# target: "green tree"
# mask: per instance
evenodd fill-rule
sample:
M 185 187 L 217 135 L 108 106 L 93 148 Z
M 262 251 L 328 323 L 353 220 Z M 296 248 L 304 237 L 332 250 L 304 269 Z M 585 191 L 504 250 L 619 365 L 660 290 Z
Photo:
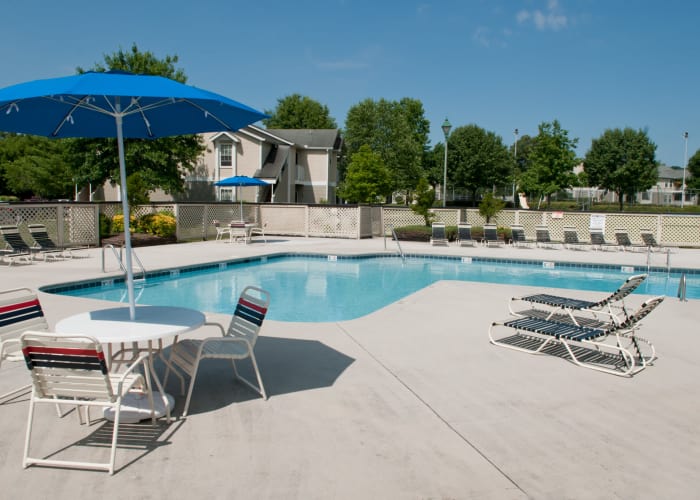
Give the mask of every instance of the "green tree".
M 336 122 L 330 115 L 328 107 L 308 97 L 296 93 L 277 100 L 276 110 L 266 110 L 265 113 L 271 116 L 261 122 L 268 128 L 273 129 L 333 129 L 337 128 Z
M 416 179 L 422 177 L 421 164 L 428 140 L 429 123 L 424 117 L 423 107 L 420 101 L 409 98 L 404 98 L 399 101 L 377 100 L 367 99 L 349 109 L 346 120 L 345 129 L 345 142 L 349 158 L 363 146 L 367 145 L 382 158 L 383 162 L 390 171 L 393 184 L 392 190 L 401 190 L 406 192 L 408 201 L 408 194 L 415 186 Z
M 141 180 L 150 192 L 159 187 L 168 193 L 180 193 L 184 191 L 184 172 L 193 172 L 201 155 L 206 149 L 200 135 L 183 135 L 152 140 L 138 139 L 125 139 L 125 153 L 127 176 L 138 170 Z M 108 179 L 115 185 L 119 180 L 119 166 L 116 139 L 75 139 L 70 142 L 69 151 L 72 156 L 73 174 L 84 183 L 100 184 Z M 104 63 L 98 63 L 91 69 L 95 71 L 120 70 L 141 74 L 160 75 L 186 84 L 186 77 L 183 70 L 175 67 L 179 57 L 169 55 L 159 60 L 151 51 L 141 52 L 134 43 L 129 51 L 120 50 L 113 54 L 104 56 Z M 81 68 L 76 69 L 81 73 L 85 71 Z
M 412 211 L 424 217 L 425 225 L 429 226 L 435 214 L 429 210 L 433 207 L 436 198 L 434 189 L 430 185 L 426 178 L 421 178 L 418 183 L 415 189 L 415 194 L 414 201 L 411 205 Z
M 517 145 L 517 152 L 514 143 L 510 148 L 511 156 L 514 156 L 515 160 L 515 167 L 513 173 L 513 179 L 516 185 L 516 196 L 520 189 L 520 179 L 527 170 L 529 166 L 528 159 L 535 143 L 535 138 L 526 134 L 518 138 Z
M 487 225 L 491 218 L 497 215 L 505 207 L 505 203 L 502 199 L 495 198 L 491 192 L 487 192 L 479 204 L 479 212 L 486 220 Z
M 691 189 L 700 190 L 700 149 L 688 160 L 687 170 L 686 174 L 691 174 L 686 176 L 686 186 Z
M 72 197 L 74 183 L 66 152 L 66 144 L 64 140 L 51 140 L 47 138 L 21 134 L 3 133 L 0 136 L 0 175 L 3 179 L 3 183 L 9 192 L 21 198 L 36 196 L 44 198 L 68 198 Z
M 453 183 L 457 187 L 470 190 L 475 201 L 480 190 L 490 190 L 496 185 L 504 184 L 510 178 L 513 168 L 513 159 L 511 154 L 503 143 L 501 138 L 492 132 L 488 132 L 477 125 L 469 125 L 456 128 L 448 138 L 448 181 Z
M 575 149 L 578 139 L 570 139 L 566 130 L 562 129 L 559 121 L 555 120 L 550 123 L 544 122 L 539 125 L 539 131 L 527 160 L 528 168 L 521 176 L 520 183 L 523 190 L 530 194 L 535 194 L 538 198 L 545 197 L 547 206 L 550 206 L 552 194 L 571 187 L 576 183 L 576 177 L 573 170 L 578 161 L 575 154 Z
M 637 192 L 644 191 L 654 186 L 658 178 L 657 163 L 655 159 L 656 146 L 648 137 L 646 131 L 640 130 L 636 131 L 628 127 L 624 129 L 608 129 L 598 138 L 593 140 L 584 160 L 584 167 L 589 183 L 616 193 L 618 197 L 620 210 L 623 211 L 623 196 L 626 196 L 629 204 Z
M 348 166 L 347 175 L 338 188 L 338 195 L 349 202 L 364 203 L 375 203 L 390 195 L 392 191 L 391 174 L 384 164 L 380 155 L 373 152 L 368 145 L 360 147 L 359 151 L 352 155 Z

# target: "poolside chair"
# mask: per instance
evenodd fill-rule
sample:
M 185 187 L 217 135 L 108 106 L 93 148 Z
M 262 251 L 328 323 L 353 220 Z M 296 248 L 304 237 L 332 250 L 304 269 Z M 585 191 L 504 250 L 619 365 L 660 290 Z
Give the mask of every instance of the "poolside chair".
M 448 245 L 448 241 L 444 222 L 432 222 L 432 231 L 430 241 L 431 245 Z
M 511 245 L 515 247 L 522 248 L 532 248 L 535 244 L 535 242 L 526 238 L 524 227 L 521 225 L 510 225 L 511 233 Z
M 56 259 L 60 258 L 61 250 L 42 250 L 38 247 L 33 247 L 25 242 L 20 233 L 17 226 L 3 225 L 5 226 L 0 226 L 0 233 L 5 241 L 7 249 L 14 253 L 25 254 L 29 254 L 30 258 L 35 255 L 42 255 L 45 261 L 49 258 Z
M 267 226 L 267 222 L 263 222 L 263 224 L 259 226 L 251 228 L 249 232 L 249 236 L 252 240 L 252 237 L 258 235 L 262 236 L 263 239 L 266 244 L 267 242 L 265 234 L 265 229 Z
M 222 336 L 203 339 L 188 339 L 173 343 L 169 362 L 186 373 L 191 378 L 183 412 L 183 416 L 187 415 L 196 378 L 200 363 L 204 359 L 229 359 L 232 363 L 235 377 L 266 399 L 267 397 L 254 353 L 255 345 L 270 302 L 270 293 L 257 287 L 249 286 L 242 291 L 227 331 L 220 323 L 205 323 L 205 325 L 215 326 L 220 329 Z M 257 385 L 243 377 L 238 371 L 235 361 L 250 358 L 252 366 L 257 378 Z M 166 370 L 165 386 L 168 374 Z
M 553 249 L 562 247 L 562 244 L 559 242 L 555 242 L 551 240 L 549 229 L 547 226 L 536 226 L 536 246 L 540 248 Z
M 564 244 L 565 248 L 572 250 L 586 250 L 591 248 L 590 244 L 580 241 L 575 227 L 563 227 L 564 235 Z
M 497 230 L 497 226 L 494 224 L 486 224 L 483 226 L 484 236 L 483 242 L 486 247 L 495 246 L 504 246 L 506 241 L 499 239 Z
M 61 256 L 71 258 L 75 257 L 72 251 L 84 250 L 90 248 L 86 246 L 60 246 L 55 243 L 48 234 L 45 224 L 28 224 L 27 227 L 35 244 L 31 248 L 36 248 L 47 253 L 56 252 L 60 252 Z
M 645 246 L 646 246 L 652 249 L 658 248 L 661 246 L 657 242 L 651 230 L 640 230 L 640 235 Z
M 143 354 L 122 373 L 112 374 L 108 371 L 102 347 L 96 339 L 84 336 L 62 335 L 50 332 L 39 332 L 27 331 L 20 336 L 21 347 L 25 362 L 31 373 L 32 386 L 23 459 L 23 466 L 36 465 L 56 466 L 66 468 L 105 470 L 113 475 L 119 428 L 120 409 L 124 397 L 132 390 L 148 398 L 151 410 L 151 423 L 155 426 L 155 416 L 148 369 L 142 369 L 143 375 L 136 371 L 149 355 Z M 73 403 L 80 407 L 114 408 L 114 417 L 109 462 L 83 462 L 46 458 L 31 457 L 30 452 L 35 406 L 43 403 L 56 404 L 57 400 Z M 78 408 L 78 416 L 82 418 Z
M 575 325 L 582 325 L 578 317 L 574 316 L 574 311 L 590 313 L 596 319 L 600 314 L 608 321 L 620 323 L 629 316 L 624 303 L 625 298 L 636 290 L 648 276 L 645 274 L 631 276 L 614 292 L 598 301 L 591 301 L 562 296 L 543 293 L 511 298 L 508 306 L 511 314 L 515 316 L 534 316 L 532 310 L 540 306 L 548 306 L 548 314 L 544 319 L 551 319 L 556 313 L 565 313 Z M 514 310 L 514 303 L 525 302 L 529 305 L 530 310 L 518 311 Z
M 218 220 L 212 220 L 212 224 L 215 228 L 216 232 L 216 236 L 215 240 L 219 240 L 226 236 L 231 240 L 231 228 L 227 226 L 221 226 L 220 221 Z
M 457 227 L 457 238 L 460 246 L 475 246 L 475 240 L 473 240 L 471 233 L 471 224 L 459 223 Z
M 640 322 L 664 300 L 663 295 L 645 301 L 640 308 L 620 323 L 603 323 L 597 326 L 577 325 L 571 322 L 525 316 L 514 319 L 492 322 L 488 332 L 490 342 L 495 345 L 532 354 L 547 353 L 556 355 L 560 352 L 555 348 L 561 345 L 575 364 L 587 368 L 616 375 L 631 376 L 644 369 L 656 359 L 656 352 L 651 342 L 636 335 Z M 515 330 L 515 334 L 495 338 L 494 331 L 501 327 Z
M 608 243 L 605 239 L 604 233 L 602 229 L 592 228 L 591 227 L 590 232 L 591 245 L 594 250 L 620 250 L 620 245 Z
M 17 362 L 24 360 L 20 348 L 20 335 L 27 330 L 35 330 L 48 331 L 49 327 L 38 298 L 35 292 L 28 288 L 17 288 L 0 291 L 0 367 L 4 361 Z M 6 393 L 0 396 L 0 401 L 30 389 L 28 384 L 23 386 Z
M 647 249 L 646 245 L 633 244 L 630 239 L 627 230 L 623 229 L 615 229 L 615 236 L 618 246 L 624 251 L 646 251 Z

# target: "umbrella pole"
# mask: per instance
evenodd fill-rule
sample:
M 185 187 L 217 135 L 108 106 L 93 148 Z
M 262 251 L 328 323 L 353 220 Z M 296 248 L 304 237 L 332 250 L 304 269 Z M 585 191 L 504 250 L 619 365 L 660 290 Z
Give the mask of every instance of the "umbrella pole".
M 126 276 L 130 319 L 135 321 L 135 302 L 132 261 L 132 252 L 130 232 L 130 221 L 129 206 L 127 197 L 125 160 L 123 136 L 122 119 L 119 100 L 116 104 L 117 112 L 116 118 L 118 150 L 120 173 L 120 187 L 124 220 L 124 238 L 126 254 Z

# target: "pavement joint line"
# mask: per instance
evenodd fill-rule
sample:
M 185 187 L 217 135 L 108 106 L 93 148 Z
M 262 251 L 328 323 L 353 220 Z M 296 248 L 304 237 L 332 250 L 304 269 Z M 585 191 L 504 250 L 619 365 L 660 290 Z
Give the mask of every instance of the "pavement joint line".
M 443 423 L 450 431 L 456 435 L 496 470 L 516 488 L 528 498 L 532 498 L 513 478 L 491 459 L 478 447 L 452 425 L 434 408 L 385 364 L 370 351 L 349 332 L 343 326 L 339 321 L 335 324 L 343 333 L 401 385 L 408 391 L 425 407 Z

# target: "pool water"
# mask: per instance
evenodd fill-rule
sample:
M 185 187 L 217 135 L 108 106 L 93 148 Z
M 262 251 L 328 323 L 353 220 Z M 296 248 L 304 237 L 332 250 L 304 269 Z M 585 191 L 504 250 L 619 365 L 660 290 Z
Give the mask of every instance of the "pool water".
M 137 304 L 181 306 L 209 312 L 231 313 L 239 295 L 245 286 L 254 285 L 268 290 L 272 297 L 268 318 L 281 321 L 328 322 L 354 319 L 370 313 L 440 280 L 454 280 L 536 286 L 542 288 L 560 288 L 609 292 L 616 290 L 626 278 L 644 271 L 611 266 L 607 268 L 553 267 L 551 263 L 523 263 L 419 257 L 377 257 L 353 258 L 306 256 L 283 256 L 265 258 L 239 263 L 230 263 L 192 271 L 175 271 L 159 277 L 149 277 L 145 283 L 136 285 Z M 43 290 L 64 295 L 127 302 L 124 282 L 100 286 L 64 287 Z M 652 273 L 635 293 L 676 296 L 680 276 L 667 273 Z M 687 277 L 687 298 L 700 298 L 700 276 L 693 274 Z

